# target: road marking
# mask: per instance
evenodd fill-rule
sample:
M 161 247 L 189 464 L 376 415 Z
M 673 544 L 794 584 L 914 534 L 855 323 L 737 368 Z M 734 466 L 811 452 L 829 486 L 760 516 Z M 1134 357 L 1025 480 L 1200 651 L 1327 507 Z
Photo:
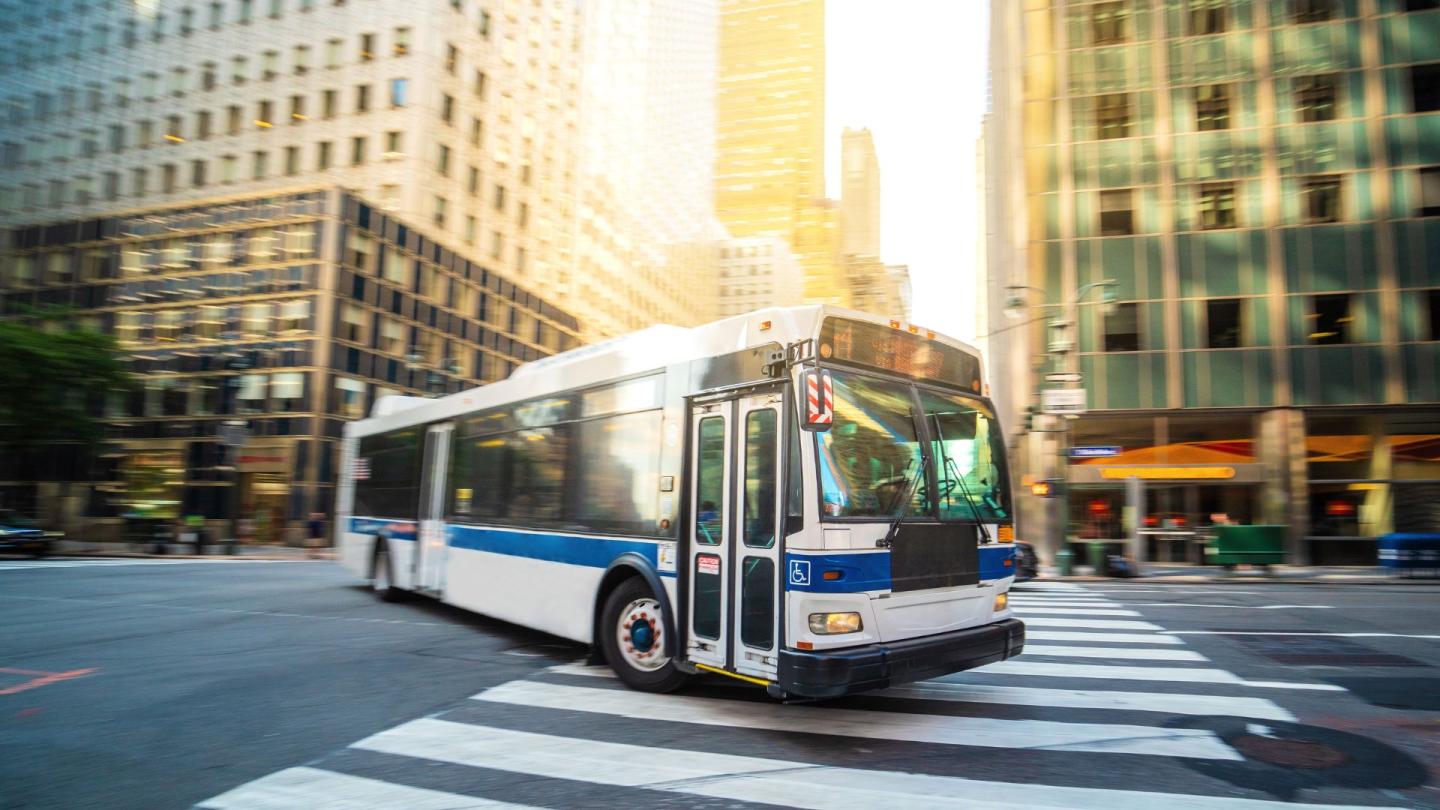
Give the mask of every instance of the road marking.
M 1222 715 L 1295 722 L 1296 718 L 1290 712 L 1267 699 L 1246 697 L 1229 697 L 1192 694 L 1178 694 L 985 685 L 954 682 L 929 681 L 875 692 L 876 696 L 1002 705 L 1017 705 L 1077 709 L 1096 709 L 1155 712 L 1178 715 Z
M 1218 810 L 1352 810 L 1335 805 L 1308 805 L 1262 800 L 1092 788 L 1062 787 L 816 765 L 800 762 L 581 739 L 426 719 L 383 732 L 354 744 L 360 749 L 549 778 L 822 810 L 865 810 L 882 805 L 912 808 L 1070 808 L 1077 810 L 1143 810 L 1163 806 Z
M 1377 632 L 1361 632 L 1339 633 L 1312 632 L 1268 631 L 1231 631 L 1209 630 L 1166 630 L 1162 632 L 1168 636 L 1181 635 L 1217 635 L 1221 636 L 1238 635 L 1281 636 L 1303 636 L 1353 638 L 1397 638 L 1427 640 L 1440 640 L 1440 635 L 1424 635 Z
M 603 665 L 592 666 L 581 661 L 549 667 L 546 671 L 554 673 L 595 677 L 616 678 L 613 668 Z
M 5 688 L 0 688 L 0 695 L 15 694 L 59 682 L 84 677 L 98 671 L 96 668 L 89 668 L 73 670 L 65 672 L 50 672 L 8 668 L 0 668 L 0 673 L 36 676 L 24 682 Z
M 530 807 L 440 791 L 413 787 L 307 767 L 295 767 L 253 781 L 197 805 L 205 810 L 290 810 L 303 807 L 318 810 L 367 810 L 384 807 L 403 807 L 409 810 L 462 810 L 470 808 L 523 808 Z
M 1165 628 L 1149 622 L 1125 620 L 1085 619 L 1057 618 L 1037 616 L 1024 618 L 1027 628 L 1031 626 L 1042 627 L 1057 627 L 1081 629 L 1118 630 L 1144 630 L 1159 631 Z
M 1026 619 L 1026 641 L 1064 641 L 1172 645 L 1183 644 L 1183 641 L 1170 635 L 1164 635 L 1140 633 L 1096 633 L 1044 630 L 1031 629 L 1036 620 Z
M 1024 597 L 1016 596 L 1009 599 L 1010 604 L 1020 606 L 1082 607 L 1113 607 L 1118 608 L 1124 606 L 1120 603 L 1104 600 L 1037 599 L 1033 597 Z
M 1174 603 L 1152 602 L 1150 603 L 1125 603 L 1131 606 L 1194 608 L 1204 608 L 1264 610 L 1309 609 L 1336 609 L 1332 605 L 1299 605 L 1283 604 L 1261 605 L 1239 605 L 1192 603 Z
M 982 672 L 986 674 L 999 674 L 1116 680 L 1160 681 L 1169 682 L 1229 684 L 1265 688 L 1280 688 L 1319 691 L 1347 691 L 1342 687 L 1330 684 L 1271 681 L 1248 681 L 1226 670 L 1203 668 L 1116 666 L 1105 665 L 1039 662 L 1011 659 L 987 665 Z M 958 676 L 951 675 L 941 679 L 948 681 Z
M 1023 654 L 1043 656 L 1143 660 L 1204 662 L 1210 660 L 1196 651 L 1187 650 L 1102 647 L 1089 647 L 1054 645 L 1031 645 L 1027 641 Z
M 618 716 L 662 718 L 667 721 L 737 728 L 748 728 L 939 744 L 1003 748 L 1122 753 L 1221 760 L 1242 760 L 1240 755 L 1208 731 L 1197 729 L 1165 729 L 1134 725 L 1076 723 L 967 717 L 955 717 L 804 706 L 782 706 L 768 703 L 655 694 L 544 683 L 516 681 L 500 685 L 474 696 L 475 700 Z
M 1043 613 L 1060 615 L 1099 616 L 1117 616 L 1139 617 L 1141 613 L 1133 610 L 1096 608 L 1092 609 L 1060 607 L 1054 607 L 1025 605 L 1011 608 L 1016 614 L 1030 614 Z

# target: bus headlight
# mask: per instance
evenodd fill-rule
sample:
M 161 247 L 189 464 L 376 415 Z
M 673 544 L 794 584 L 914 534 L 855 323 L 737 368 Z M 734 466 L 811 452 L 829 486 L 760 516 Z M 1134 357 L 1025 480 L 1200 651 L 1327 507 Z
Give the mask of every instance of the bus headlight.
M 993 612 L 998 613 L 1007 609 L 1008 605 L 1008 593 L 999 593 L 994 598 L 994 608 Z
M 809 627 L 811 632 L 818 635 L 844 634 L 860 632 L 862 628 L 861 615 L 857 612 L 844 612 L 842 613 L 815 613 L 809 615 Z

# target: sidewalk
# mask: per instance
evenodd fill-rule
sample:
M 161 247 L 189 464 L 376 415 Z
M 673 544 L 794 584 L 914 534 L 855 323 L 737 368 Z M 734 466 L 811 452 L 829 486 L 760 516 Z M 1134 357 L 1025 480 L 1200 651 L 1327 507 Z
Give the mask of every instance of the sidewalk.
M 317 549 L 312 557 L 309 549 L 279 545 L 240 544 L 235 546 L 233 555 L 226 554 L 224 545 L 206 545 L 204 554 L 195 554 L 193 544 L 167 543 L 165 554 L 156 554 L 151 550 L 139 551 L 143 544 L 115 543 L 104 543 L 65 539 L 58 542 L 51 549 L 51 556 L 87 556 L 117 558 L 193 559 L 234 559 L 302 561 L 314 559 L 335 559 L 334 550 L 330 548 Z
M 1324 585 L 1347 584 L 1400 585 L 1440 585 L 1440 571 L 1422 571 L 1403 576 L 1388 573 L 1377 566 L 1306 566 L 1272 565 L 1267 572 L 1258 568 L 1241 567 L 1229 572 L 1218 566 L 1204 566 L 1182 563 L 1156 563 L 1143 563 L 1141 576 L 1129 578 L 1099 577 L 1089 573 L 1090 566 L 1076 566 L 1073 576 L 1060 577 L 1053 566 L 1041 566 L 1041 576 L 1031 582 L 1143 582 L 1147 584 L 1227 584 L 1268 583 Z

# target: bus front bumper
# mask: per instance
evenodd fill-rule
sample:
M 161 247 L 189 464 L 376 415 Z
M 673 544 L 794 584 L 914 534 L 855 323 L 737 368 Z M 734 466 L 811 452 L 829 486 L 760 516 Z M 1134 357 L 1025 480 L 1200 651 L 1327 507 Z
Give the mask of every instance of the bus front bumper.
M 1024 647 L 1025 633 L 1023 622 L 1012 618 L 977 627 L 932 636 L 823 652 L 781 650 L 778 671 L 778 689 L 786 695 L 813 698 L 831 698 L 911 682 L 920 681 L 1001 661 L 1020 654 Z

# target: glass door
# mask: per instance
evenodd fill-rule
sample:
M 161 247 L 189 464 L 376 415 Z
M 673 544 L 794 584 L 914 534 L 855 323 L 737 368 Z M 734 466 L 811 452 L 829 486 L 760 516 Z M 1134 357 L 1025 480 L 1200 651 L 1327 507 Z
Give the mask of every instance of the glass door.
M 690 503 L 688 576 L 690 580 L 688 613 L 690 620 L 686 657 L 694 662 L 724 668 L 728 657 L 728 590 L 725 586 L 728 577 L 731 540 L 731 502 L 729 490 L 732 448 L 729 429 L 733 402 L 694 405 L 691 412 L 691 480 Z

